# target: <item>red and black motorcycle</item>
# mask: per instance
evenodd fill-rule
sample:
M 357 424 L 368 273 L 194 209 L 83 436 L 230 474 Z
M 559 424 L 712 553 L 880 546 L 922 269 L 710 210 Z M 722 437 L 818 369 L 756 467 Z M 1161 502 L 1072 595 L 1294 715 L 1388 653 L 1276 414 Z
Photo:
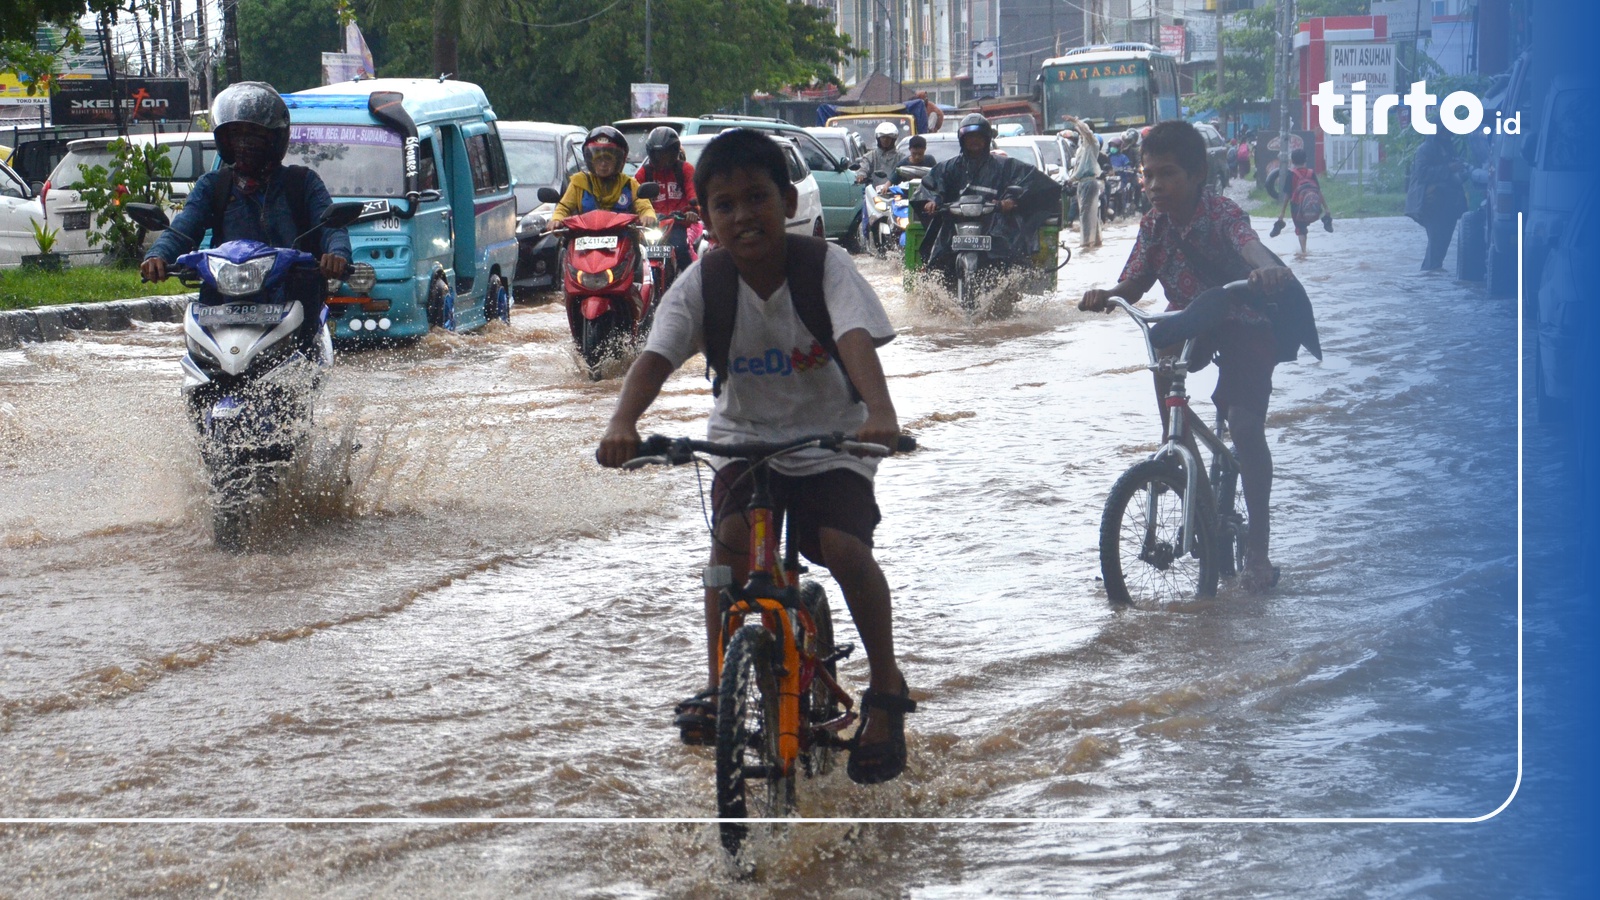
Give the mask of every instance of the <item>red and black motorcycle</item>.
M 691 262 L 698 258 L 695 245 L 702 227 L 698 222 L 691 224 L 686 221 L 686 213 L 675 212 L 659 216 L 657 228 L 643 230 L 643 251 L 646 261 L 652 270 L 653 292 L 657 298 L 664 295 L 680 272 L 674 246 L 671 239 L 674 231 L 686 231 L 686 238 L 689 248 L 689 257 Z
M 557 227 L 562 238 L 562 285 L 571 332 L 591 379 L 600 380 L 603 362 L 644 341 L 658 295 L 652 266 L 645 264 L 640 248 L 642 227 L 636 214 L 596 210 L 564 218 Z M 638 195 L 646 200 L 654 197 L 656 184 L 642 184 Z

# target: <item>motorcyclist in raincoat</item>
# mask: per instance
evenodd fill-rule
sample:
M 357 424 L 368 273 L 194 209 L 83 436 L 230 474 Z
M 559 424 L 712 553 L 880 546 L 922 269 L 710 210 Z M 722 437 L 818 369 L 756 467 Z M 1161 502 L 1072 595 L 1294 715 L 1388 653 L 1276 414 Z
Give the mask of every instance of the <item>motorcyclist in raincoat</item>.
M 999 197 L 999 211 L 994 217 L 990 232 L 993 242 L 992 256 L 1002 260 L 1021 262 L 1037 250 L 1038 229 L 1046 219 L 1060 212 L 1060 186 L 1046 174 L 1021 160 L 992 155 L 994 128 L 982 114 L 972 113 L 962 119 L 959 130 L 962 154 L 934 166 L 920 184 L 912 203 L 929 227 L 921 246 L 926 265 L 937 266 L 949 250 L 949 231 L 946 218 L 936 215 L 938 207 L 958 200 L 964 193 L 975 192 Z

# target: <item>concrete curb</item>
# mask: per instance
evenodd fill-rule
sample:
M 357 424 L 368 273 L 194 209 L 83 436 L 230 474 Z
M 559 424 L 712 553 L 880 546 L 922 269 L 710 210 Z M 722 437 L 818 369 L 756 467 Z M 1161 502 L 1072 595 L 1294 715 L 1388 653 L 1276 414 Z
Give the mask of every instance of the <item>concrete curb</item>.
M 65 339 L 74 331 L 116 331 L 130 329 L 134 322 L 180 322 L 188 305 L 198 294 L 182 294 L 93 303 L 58 305 L 19 310 L 0 311 L 0 349 L 13 349 L 21 344 Z

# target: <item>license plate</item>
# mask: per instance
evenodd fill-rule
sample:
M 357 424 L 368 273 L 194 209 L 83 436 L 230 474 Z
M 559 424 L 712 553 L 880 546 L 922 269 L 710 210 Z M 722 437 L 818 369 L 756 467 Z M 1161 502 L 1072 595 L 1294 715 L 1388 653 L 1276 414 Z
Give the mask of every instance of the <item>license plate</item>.
M 951 237 L 951 249 L 955 251 L 990 251 L 992 247 L 992 240 L 990 235 L 956 235 Z
M 62 227 L 66 230 L 84 230 L 88 229 L 90 222 L 90 217 L 87 211 L 81 212 L 68 212 L 63 214 L 62 221 Z
M 373 221 L 373 229 L 377 231 L 393 231 L 397 232 L 401 230 L 401 221 L 396 217 L 389 217 Z
M 289 303 L 228 303 L 210 306 L 199 306 L 195 308 L 194 316 L 198 324 L 207 327 L 241 325 L 273 325 L 282 321 L 289 312 Z
M 673 255 L 673 247 L 665 245 L 648 245 L 644 247 L 644 256 L 648 259 L 667 259 Z
M 579 252 L 594 250 L 614 250 L 619 243 L 616 235 L 610 236 L 582 236 L 575 239 L 575 249 Z

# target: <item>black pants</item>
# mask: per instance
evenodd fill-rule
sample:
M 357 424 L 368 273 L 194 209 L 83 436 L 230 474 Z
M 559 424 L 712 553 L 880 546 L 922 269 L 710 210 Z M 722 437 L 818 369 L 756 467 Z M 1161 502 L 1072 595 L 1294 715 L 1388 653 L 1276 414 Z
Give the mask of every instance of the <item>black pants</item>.
M 667 233 L 667 240 L 674 250 L 676 262 L 676 270 L 680 274 L 688 268 L 692 261 L 687 235 L 687 223 L 680 221 L 674 223 L 671 231 Z
M 1424 272 L 1441 269 L 1455 230 L 1456 221 L 1454 217 L 1446 219 L 1441 217 L 1430 221 L 1425 226 L 1428 238 L 1428 244 L 1425 258 L 1421 267 Z

